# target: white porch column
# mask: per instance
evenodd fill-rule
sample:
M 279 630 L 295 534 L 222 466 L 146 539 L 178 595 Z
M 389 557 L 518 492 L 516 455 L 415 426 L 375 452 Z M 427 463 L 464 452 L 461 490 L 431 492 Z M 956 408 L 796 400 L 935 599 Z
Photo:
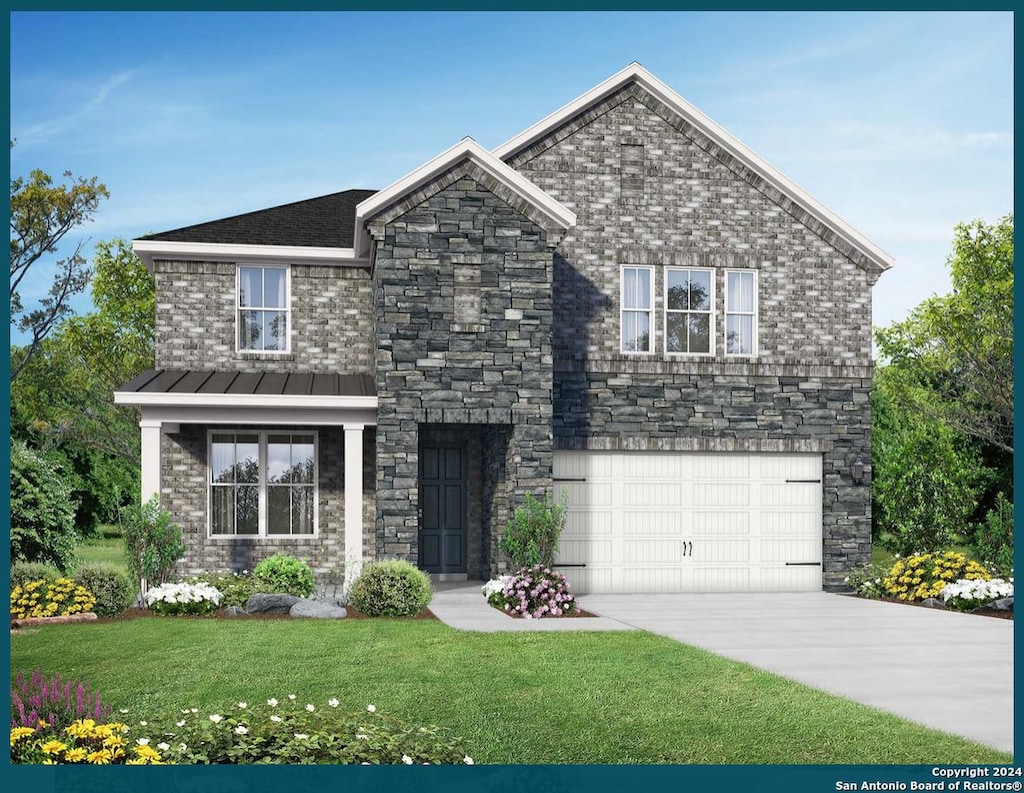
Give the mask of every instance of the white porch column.
M 160 490 L 160 474 L 161 460 L 160 453 L 161 431 L 161 421 L 143 418 L 140 422 L 141 434 L 141 493 L 142 503 L 148 501 L 154 494 L 159 496 Z
M 345 509 L 344 519 L 345 531 L 345 561 L 360 564 L 363 560 L 363 434 L 364 424 L 346 424 L 344 426 L 344 445 L 345 451 L 344 474 L 344 487 Z

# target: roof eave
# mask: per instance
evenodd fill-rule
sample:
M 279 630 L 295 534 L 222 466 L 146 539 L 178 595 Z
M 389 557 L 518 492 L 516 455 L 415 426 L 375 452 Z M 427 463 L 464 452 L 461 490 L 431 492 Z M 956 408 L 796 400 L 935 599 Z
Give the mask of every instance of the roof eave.
M 134 252 L 152 273 L 154 260 L 241 261 L 287 261 L 293 263 L 369 267 L 368 259 L 356 255 L 355 249 L 327 247 L 194 242 L 137 239 L 132 242 Z

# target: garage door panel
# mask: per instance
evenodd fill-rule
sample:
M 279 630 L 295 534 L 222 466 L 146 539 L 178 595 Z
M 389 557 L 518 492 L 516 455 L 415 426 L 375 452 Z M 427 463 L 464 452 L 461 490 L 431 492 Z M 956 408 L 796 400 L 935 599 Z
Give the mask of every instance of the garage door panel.
M 816 511 L 790 512 L 768 512 L 762 511 L 757 517 L 759 532 L 761 536 L 811 536 L 817 540 L 816 534 L 820 531 L 820 513 Z
M 588 513 L 582 510 L 570 508 L 566 513 L 566 523 L 562 533 L 562 537 L 583 537 L 590 536 L 599 537 L 612 535 L 615 514 L 611 510 L 599 511 Z
M 694 457 L 694 480 L 712 480 L 717 481 L 728 480 L 747 481 L 751 475 L 752 457 L 743 455 L 707 454 Z
M 779 484 L 762 484 L 760 488 L 761 500 L 761 505 L 767 507 L 794 508 L 812 508 L 821 502 L 821 494 L 820 485 L 797 483 L 788 484 L 781 483 Z
M 749 562 L 751 557 L 751 542 L 746 539 L 732 539 L 710 542 L 705 540 L 695 544 L 693 554 L 695 563 L 720 562 Z
M 761 561 L 766 563 L 777 562 L 781 563 L 792 562 L 821 562 L 821 544 L 808 540 L 786 540 L 780 541 L 762 540 L 759 544 Z
M 750 512 L 708 511 L 693 512 L 693 533 L 700 536 L 709 535 L 719 536 L 748 535 L 750 531 Z
M 715 506 L 726 507 L 749 506 L 751 502 L 751 486 L 745 483 L 711 484 L 701 483 L 693 485 L 694 495 L 694 503 L 698 506 Z
M 609 564 L 613 562 L 612 551 L 612 540 L 604 540 L 582 539 L 576 540 L 560 541 L 557 561 L 566 564 Z
M 654 538 L 661 536 L 678 536 L 683 533 L 686 515 L 680 510 L 651 509 L 647 508 L 642 511 L 625 511 L 619 516 L 618 525 L 618 533 L 624 536 L 644 536 Z
M 622 485 L 624 506 L 646 506 L 650 505 L 667 506 L 681 506 L 684 502 L 684 489 L 681 483 L 675 482 L 652 483 L 636 482 L 625 480 Z
M 678 540 L 648 540 L 639 541 L 624 541 L 622 545 L 623 556 L 622 560 L 626 565 L 661 563 L 681 563 L 684 559 L 687 548 Z

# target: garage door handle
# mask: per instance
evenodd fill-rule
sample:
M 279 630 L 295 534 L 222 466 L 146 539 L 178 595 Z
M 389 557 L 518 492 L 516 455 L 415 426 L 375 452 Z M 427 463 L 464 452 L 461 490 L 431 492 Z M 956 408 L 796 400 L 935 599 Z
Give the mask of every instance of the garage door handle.
M 786 562 L 784 566 L 821 566 L 821 562 Z
M 786 479 L 785 482 L 788 483 L 821 483 L 821 479 Z

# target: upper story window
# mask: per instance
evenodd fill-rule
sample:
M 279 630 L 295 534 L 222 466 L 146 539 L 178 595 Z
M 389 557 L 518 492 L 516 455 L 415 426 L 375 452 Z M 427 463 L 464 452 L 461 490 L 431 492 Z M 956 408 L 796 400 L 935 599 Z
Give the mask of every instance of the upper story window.
M 652 268 L 628 266 L 622 268 L 620 327 L 621 327 L 621 351 L 625 353 L 649 353 L 653 351 L 653 317 L 652 313 L 653 297 L 652 287 L 653 285 Z
M 705 269 L 666 268 L 665 277 L 665 334 L 666 354 L 711 354 L 714 350 L 714 284 L 713 271 Z
M 725 309 L 726 331 L 726 355 L 755 355 L 757 347 L 757 271 L 749 270 L 735 271 L 730 269 L 726 274 L 726 301 Z
M 237 316 L 238 350 L 248 352 L 289 352 L 289 282 L 290 276 L 288 267 L 239 266 L 238 271 L 237 294 Z

